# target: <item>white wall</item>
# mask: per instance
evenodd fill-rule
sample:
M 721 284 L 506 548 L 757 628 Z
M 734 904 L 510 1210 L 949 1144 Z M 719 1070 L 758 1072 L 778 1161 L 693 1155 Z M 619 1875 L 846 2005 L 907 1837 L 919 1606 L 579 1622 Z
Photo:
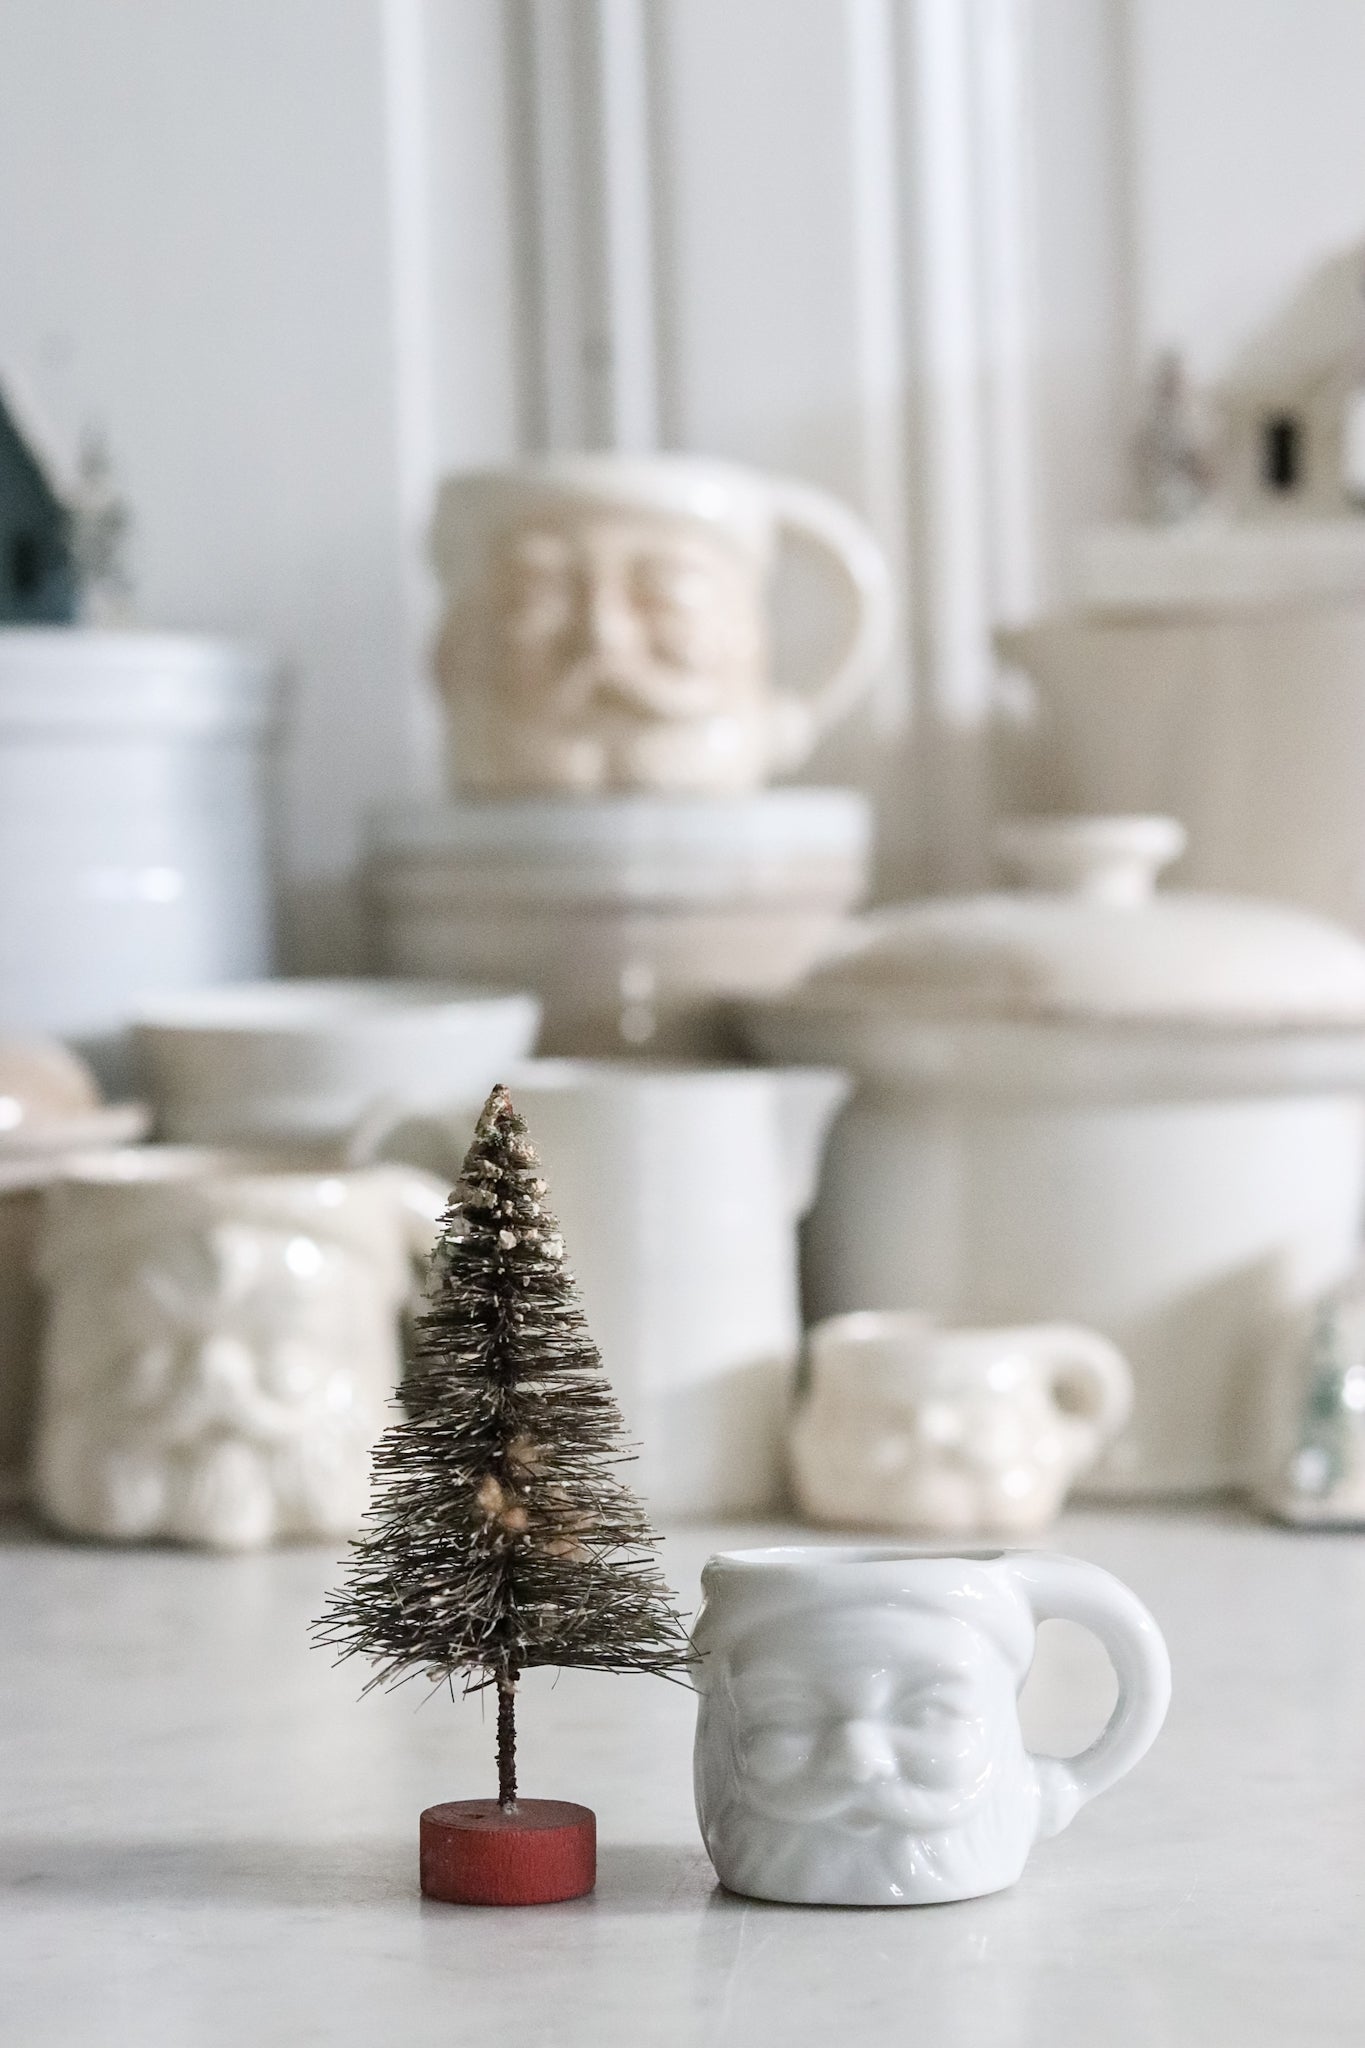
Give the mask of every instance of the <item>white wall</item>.
M 435 722 L 422 671 L 434 600 L 420 545 L 431 488 L 442 469 L 544 443 L 688 446 L 792 469 L 845 494 L 882 533 L 907 595 L 904 640 L 869 716 L 813 766 L 814 775 L 863 778 L 880 791 L 889 882 L 965 879 L 982 868 L 979 730 L 992 679 L 990 624 L 1066 595 L 1070 534 L 1121 503 L 1136 365 L 1159 340 L 1186 345 L 1199 369 L 1219 366 L 1240 334 L 1318 254 L 1365 228 L 1365 11 L 1356 0 L 117 0 L 7 0 L 0 12 L 0 362 L 18 366 L 69 451 L 83 417 L 104 421 L 137 513 L 141 599 L 151 621 L 252 634 L 284 650 L 298 677 L 286 840 L 297 963 L 345 958 L 339 902 L 368 801 L 435 783 Z M 828 622 L 813 600 L 786 605 L 792 661 L 809 663 Z
M 1137 338 L 1145 353 L 1167 343 L 1184 349 L 1196 374 L 1211 378 L 1224 370 L 1236 349 L 1325 256 L 1365 239 L 1365 9 L 1358 0 L 1131 0 L 1133 179 Z

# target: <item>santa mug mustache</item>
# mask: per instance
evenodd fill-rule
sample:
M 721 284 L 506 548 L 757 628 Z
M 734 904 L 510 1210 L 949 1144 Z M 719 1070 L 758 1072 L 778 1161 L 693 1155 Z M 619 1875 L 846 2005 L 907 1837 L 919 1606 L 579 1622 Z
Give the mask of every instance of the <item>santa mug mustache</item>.
M 1034 1843 L 1065 1828 L 1082 1805 L 1133 1768 L 1157 1736 L 1169 1703 L 1170 1669 L 1164 1642 L 1150 1614 L 1127 1588 L 1095 1565 L 1030 1551 L 939 1556 L 894 1549 L 793 1547 L 713 1556 L 703 1574 L 703 1604 L 694 1630 L 700 1698 L 694 1764 L 700 1829 L 722 1885 L 741 1894 L 793 1903 L 886 1905 L 946 1902 L 1002 1890 L 1017 1881 Z M 1051 1617 L 1076 1621 L 1099 1637 L 1119 1676 L 1118 1700 L 1103 1732 L 1080 1755 L 1062 1760 L 1029 1753 L 1020 1728 L 1017 1698 L 1032 1661 L 1038 1623 Z

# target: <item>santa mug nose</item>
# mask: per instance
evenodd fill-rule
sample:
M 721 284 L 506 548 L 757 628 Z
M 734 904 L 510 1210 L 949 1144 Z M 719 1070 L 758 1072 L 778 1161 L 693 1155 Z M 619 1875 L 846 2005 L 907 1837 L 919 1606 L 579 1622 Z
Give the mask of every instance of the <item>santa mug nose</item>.
M 622 591 L 593 588 L 584 593 L 579 623 L 581 639 L 589 650 L 600 657 L 618 657 L 635 653 L 639 639 L 639 624 L 634 609 Z
M 862 1784 L 895 1775 L 896 1761 L 885 1728 L 876 1722 L 863 1719 L 848 1719 L 837 1724 L 831 1743 L 832 1756 L 851 1781 Z

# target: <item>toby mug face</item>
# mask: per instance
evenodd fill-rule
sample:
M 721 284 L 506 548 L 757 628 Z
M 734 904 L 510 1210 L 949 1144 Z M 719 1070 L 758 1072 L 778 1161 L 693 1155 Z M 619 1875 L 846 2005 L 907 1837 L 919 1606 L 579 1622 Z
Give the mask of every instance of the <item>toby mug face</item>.
M 698 1811 L 704 1839 L 722 1883 L 740 1893 L 797 1903 L 913 1904 L 967 1898 L 1015 1883 L 1034 1841 L 1065 1826 L 1081 1803 L 1135 1764 L 1160 1727 L 1169 1694 L 1169 1666 L 1156 1625 L 1127 1589 L 1092 1565 L 1027 1554 L 946 1558 L 877 1550 L 793 1549 L 730 1554 L 708 1564 L 695 1640 L 702 1654 L 695 1768 Z M 1063 1762 L 1028 1754 L 1020 1730 L 1016 1699 L 1032 1659 L 1037 1621 L 1055 1613 L 1083 1621 L 1110 1647 L 1121 1675 L 1120 1701 L 1107 1729 L 1082 1757 Z
M 460 718 L 475 714 L 470 772 L 494 782 L 590 789 L 752 780 L 766 765 L 767 636 L 765 574 L 759 561 L 694 521 L 581 506 L 529 518 L 495 537 L 482 587 L 453 617 L 438 660 L 451 709 Z

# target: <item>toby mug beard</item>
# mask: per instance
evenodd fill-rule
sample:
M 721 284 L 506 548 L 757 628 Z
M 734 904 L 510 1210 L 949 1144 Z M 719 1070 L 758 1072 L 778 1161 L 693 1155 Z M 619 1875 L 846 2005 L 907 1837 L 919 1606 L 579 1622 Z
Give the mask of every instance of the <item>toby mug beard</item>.
M 949 1902 L 1001 1890 L 1017 1882 L 1034 1842 L 1064 1829 L 1082 1805 L 1132 1769 L 1158 1735 L 1170 1699 L 1170 1666 L 1165 1644 L 1150 1614 L 1127 1588 L 1098 1566 L 1032 1551 L 931 1555 L 896 1549 L 795 1547 L 723 1553 L 707 1563 L 694 1639 L 700 1656 L 695 1781 L 700 1828 L 719 1879 L 732 1892 L 791 1903 L 885 1905 Z M 1024 1747 L 1017 1698 L 1033 1658 L 1037 1625 L 1046 1618 L 1072 1619 L 1099 1637 L 1118 1676 L 1118 1699 L 1107 1725 L 1089 1748 L 1066 1760 L 1034 1755 Z

